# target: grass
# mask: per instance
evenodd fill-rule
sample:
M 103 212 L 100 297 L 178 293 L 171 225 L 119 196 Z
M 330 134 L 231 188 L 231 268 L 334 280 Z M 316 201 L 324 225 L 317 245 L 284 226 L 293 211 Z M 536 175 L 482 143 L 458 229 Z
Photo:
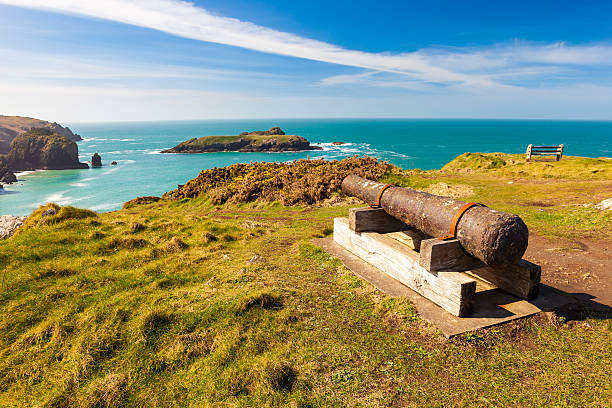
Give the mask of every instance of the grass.
M 43 217 L 40 209 L 19 233 L 0 244 L 0 254 L 6 273 L 0 304 L 0 406 L 82 407 L 139 406 L 289 406 L 293 407 L 482 406 L 609 406 L 612 320 L 593 315 L 579 321 L 543 315 L 447 340 L 421 318 L 408 300 L 384 295 L 346 270 L 340 262 L 309 242 L 311 238 L 330 235 L 332 218 L 345 215 L 349 205 L 321 206 L 285 206 L 261 201 L 217 204 L 203 194 L 199 198 L 136 202 L 119 211 L 84 217 L 82 212 L 55 206 L 56 214 Z M 583 185 L 584 192 L 574 193 L 578 180 L 546 180 L 546 190 L 532 189 L 534 179 L 516 180 L 512 185 L 496 176 L 446 172 L 395 172 L 394 181 L 425 187 L 440 181 L 472 185 L 476 195 L 495 207 L 516 208 L 531 218 L 529 201 L 542 201 L 547 194 L 561 213 L 563 200 L 592 201 L 592 192 L 609 188 L 609 181 Z M 580 233 L 600 234 L 597 224 L 574 225 L 582 215 L 563 221 Z M 558 230 L 533 217 L 536 226 L 553 234 Z
M 288 135 L 234 135 L 232 136 L 207 136 L 196 139 L 193 143 L 204 146 L 206 145 L 222 143 L 229 143 L 237 141 L 241 139 L 245 139 L 254 142 L 254 144 L 260 144 L 272 140 L 276 140 L 280 142 L 288 142 L 296 139 L 296 136 Z
M 532 232 L 549 237 L 569 239 L 586 238 L 612 240 L 612 211 L 599 211 L 595 205 L 605 199 L 612 197 L 612 160 L 568 157 L 564 157 L 560 162 L 524 162 L 524 155 L 465 153 L 449 163 L 440 171 L 402 171 L 387 175 L 383 181 L 417 189 L 425 189 L 433 184 L 444 182 L 453 185 L 466 185 L 471 187 L 472 195 L 459 197 L 465 201 L 475 201 L 484 203 L 493 208 L 517 214 L 524 220 Z

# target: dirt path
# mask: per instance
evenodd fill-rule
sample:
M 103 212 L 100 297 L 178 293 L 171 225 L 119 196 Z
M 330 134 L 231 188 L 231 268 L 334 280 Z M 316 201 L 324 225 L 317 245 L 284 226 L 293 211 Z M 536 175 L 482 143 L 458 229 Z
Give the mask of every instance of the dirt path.
M 549 285 L 575 295 L 583 300 L 589 300 L 612 307 L 612 243 L 608 242 L 593 241 L 584 239 L 579 241 L 563 241 L 543 237 L 530 233 L 529 247 L 525 255 L 526 259 L 542 266 L 542 282 Z

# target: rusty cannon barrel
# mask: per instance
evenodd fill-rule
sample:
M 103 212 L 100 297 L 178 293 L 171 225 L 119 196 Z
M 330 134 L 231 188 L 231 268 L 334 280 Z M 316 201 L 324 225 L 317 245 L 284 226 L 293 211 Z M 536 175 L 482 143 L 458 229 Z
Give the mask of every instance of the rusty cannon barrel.
M 484 206 L 467 206 L 465 202 L 445 197 L 438 196 L 408 188 L 391 186 L 383 189 L 386 185 L 353 175 L 349 175 L 342 181 L 342 191 L 346 194 L 360 198 L 370 204 L 378 203 L 385 212 L 433 237 L 448 237 L 454 218 L 460 217 L 456 223 L 455 236 L 465 251 L 492 267 L 499 267 L 517 263 L 526 251 L 528 243 L 528 230 L 521 218 L 516 215 L 494 210 Z M 463 208 L 465 213 L 459 215 Z

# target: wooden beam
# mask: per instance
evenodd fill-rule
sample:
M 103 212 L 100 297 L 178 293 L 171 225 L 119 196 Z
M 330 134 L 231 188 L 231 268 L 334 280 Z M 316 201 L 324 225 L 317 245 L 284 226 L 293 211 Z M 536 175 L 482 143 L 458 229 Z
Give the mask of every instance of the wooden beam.
M 419 264 L 429 271 L 434 271 L 451 270 L 460 271 L 476 267 L 483 266 L 484 264 L 464 251 L 457 239 L 445 240 L 445 241 L 435 238 L 421 241 Z
M 383 234 L 392 238 L 405 245 L 411 249 L 416 251 L 420 251 L 422 241 L 428 239 L 430 237 L 418 230 L 414 229 L 407 230 L 387 233 Z
M 419 254 L 386 234 L 381 234 L 373 232 L 356 232 L 350 229 L 348 218 L 334 218 L 334 241 L 372 265 L 443 308 L 455 316 L 466 316 L 471 312 L 474 297 L 476 290 L 476 280 L 461 272 L 429 272 L 419 264 Z
M 469 270 L 468 272 L 473 275 L 487 281 L 501 289 L 522 299 L 531 299 L 538 295 L 541 277 L 541 267 L 526 260 L 520 260 L 517 264 L 508 266 L 501 269 L 496 269 L 486 266 Z
M 382 208 L 374 208 L 366 207 L 364 208 L 353 208 L 349 209 L 349 223 L 351 230 L 358 232 L 377 232 L 381 233 L 399 231 L 405 230 L 409 229 L 408 225 L 385 212 Z

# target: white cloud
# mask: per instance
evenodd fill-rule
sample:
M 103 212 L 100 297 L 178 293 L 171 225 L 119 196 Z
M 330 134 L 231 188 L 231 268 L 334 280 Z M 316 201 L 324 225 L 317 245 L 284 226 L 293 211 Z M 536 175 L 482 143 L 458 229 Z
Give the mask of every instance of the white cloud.
M 215 80 L 231 78 L 231 79 L 256 78 L 278 79 L 284 77 L 278 74 L 232 69 L 214 69 L 173 65 L 131 62 L 119 62 L 115 60 L 90 58 L 84 58 L 70 55 L 52 54 L 0 48 L 0 55 L 7 61 L 12 63 L 0 65 L 0 76 L 4 78 L 21 78 L 33 81 L 38 79 L 93 80 L 167 79 L 204 79 Z
M 372 53 L 346 49 L 327 43 L 298 36 L 290 33 L 282 32 L 232 18 L 218 16 L 188 2 L 177 0 L 0 0 L 1 4 L 95 17 L 158 30 L 187 38 L 245 48 L 258 51 L 380 71 L 393 72 L 410 76 L 421 80 L 437 82 L 457 82 L 484 85 L 491 83 L 488 79 L 455 71 L 430 64 L 427 59 L 415 53 L 396 54 Z

